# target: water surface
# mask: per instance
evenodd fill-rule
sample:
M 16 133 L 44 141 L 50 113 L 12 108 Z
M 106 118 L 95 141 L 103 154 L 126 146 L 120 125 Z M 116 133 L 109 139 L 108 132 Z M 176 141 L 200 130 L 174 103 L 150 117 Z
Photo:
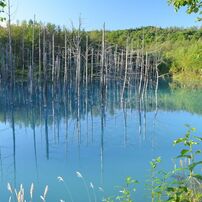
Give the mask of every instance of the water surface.
M 121 97 L 122 86 L 111 81 L 104 91 L 99 87 L 99 83 L 95 82 L 86 88 L 81 86 L 79 95 L 73 85 L 66 88 L 60 85 L 53 87 L 49 84 L 45 96 L 42 87 L 35 88 L 34 93 L 30 100 L 27 84 L 16 84 L 14 94 L 10 93 L 6 86 L 0 86 L 0 184 L 0 201 L 8 201 L 9 194 L 6 188 L 8 182 L 18 188 L 21 183 L 25 186 L 27 199 L 29 196 L 29 189 L 32 182 L 34 183 L 34 201 L 39 201 L 45 186 L 49 186 L 47 201 L 53 202 L 62 200 L 81 202 L 89 201 L 89 194 L 91 201 L 95 201 L 94 194 L 99 202 L 104 197 L 113 195 L 119 192 L 117 186 L 122 185 L 126 176 L 131 176 L 141 182 L 137 187 L 137 201 L 149 201 L 150 196 L 145 187 L 150 176 L 149 160 L 158 156 L 162 157 L 161 167 L 172 169 L 172 158 L 177 155 L 178 149 L 172 147 L 172 141 L 185 133 L 186 129 L 183 125 L 188 124 L 197 128 L 199 134 L 202 134 L 202 92 L 198 90 L 191 91 L 187 89 L 172 89 L 167 85 L 159 85 L 158 93 L 153 87 L 142 95 L 137 93 L 137 89 L 133 86 L 127 86 L 123 100 Z M 64 184 L 58 181 L 57 176 L 62 176 L 71 194 L 68 193 Z M 85 182 L 76 176 L 76 172 L 80 172 L 84 178 Z M 94 189 L 90 188 L 90 182 L 94 184 Z

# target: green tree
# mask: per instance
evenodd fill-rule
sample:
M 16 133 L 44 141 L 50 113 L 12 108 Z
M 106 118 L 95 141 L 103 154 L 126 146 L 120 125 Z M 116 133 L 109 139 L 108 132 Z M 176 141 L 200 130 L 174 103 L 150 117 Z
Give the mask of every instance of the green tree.
M 4 10 L 4 9 L 6 5 L 5 0 L 0 0 L 0 14 L 5 11 Z M 0 15 L 0 20 L 0 21 L 4 21 L 6 19 Z
M 201 11 L 202 5 L 202 0 L 168 0 L 169 4 L 172 4 L 177 12 L 181 7 L 185 7 L 187 8 L 187 12 L 188 14 L 195 13 L 199 13 L 200 16 L 202 15 L 202 9 Z M 200 18 L 202 17 L 198 17 L 198 20 L 202 20 L 202 18 Z

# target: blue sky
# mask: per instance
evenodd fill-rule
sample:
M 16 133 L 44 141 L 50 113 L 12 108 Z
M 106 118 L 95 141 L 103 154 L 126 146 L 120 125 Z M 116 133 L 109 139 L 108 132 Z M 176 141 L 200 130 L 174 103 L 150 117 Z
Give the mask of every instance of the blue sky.
M 184 8 L 177 13 L 176 13 L 172 7 L 167 5 L 167 0 L 56 0 L 11 0 L 13 3 L 12 10 L 13 8 L 13 12 L 12 19 L 14 23 L 17 20 L 32 19 L 35 13 L 38 21 L 54 23 L 58 25 L 64 25 L 71 28 L 71 21 L 76 25 L 78 21 L 79 16 L 81 16 L 83 23 L 83 27 L 88 30 L 96 29 L 100 29 L 103 23 L 106 22 L 106 28 L 110 30 L 130 28 L 133 28 L 150 25 L 164 27 L 176 26 L 181 27 L 200 26 L 201 24 L 195 22 L 196 15 L 187 15 Z

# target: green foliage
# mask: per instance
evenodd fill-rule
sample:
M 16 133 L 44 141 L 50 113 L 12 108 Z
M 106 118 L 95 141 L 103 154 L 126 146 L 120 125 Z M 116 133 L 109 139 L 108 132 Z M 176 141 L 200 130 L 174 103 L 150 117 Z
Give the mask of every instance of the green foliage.
M 136 188 L 135 187 L 138 182 L 138 181 L 133 179 L 130 177 L 126 177 L 125 181 L 125 185 L 122 187 L 120 187 L 119 193 L 121 193 L 121 194 L 114 197 L 109 197 L 103 200 L 103 202 L 113 202 L 117 201 L 126 202 L 132 202 L 134 201 L 133 196 L 136 191 Z
M 149 188 L 151 192 L 151 201 L 154 202 L 202 202 L 202 175 L 196 171 L 199 171 L 198 167 L 202 164 L 202 160 L 197 160 L 202 151 L 197 148 L 202 141 L 202 137 L 194 135 L 195 129 L 186 124 L 187 130 L 185 135 L 173 141 L 174 146 L 179 145 L 183 145 L 179 155 L 174 160 L 180 160 L 180 165 L 175 167 L 171 172 L 166 171 L 158 170 L 158 166 L 161 161 L 160 157 L 155 158 L 150 162 L 151 172 L 151 178 Z M 130 192 L 127 188 L 123 188 L 121 191 L 122 195 L 120 196 L 114 197 L 115 199 L 126 202 L 131 202 L 133 201 L 130 196 Z M 126 180 L 126 187 L 127 187 L 131 184 L 135 184 L 136 181 L 133 182 L 129 176 Z M 105 200 L 107 202 L 114 202 L 113 197 Z
M 182 176 L 176 181 L 174 181 L 169 184 L 168 185 L 165 189 L 165 193 L 168 198 L 167 201 L 172 202 L 190 202 L 194 201 L 196 202 L 200 202 L 202 198 L 201 190 L 202 186 L 201 182 L 202 176 L 201 174 L 196 173 L 197 167 L 202 164 L 202 161 L 198 160 L 197 156 L 201 153 L 201 149 L 200 151 L 196 146 L 200 144 L 202 140 L 202 138 L 193 134 L 196 130 L 196 129 L 191 127 L 188 125 L 185 126 L 188 128 L 186 133 L 184 136 L 177 139 L 173 142 L 174 145 L 178 145 L 182 144 L 185 148 L 181 149 L 180 153 L 176 158 L 176 160 L 180 160 L 180 167 L 174 169 L 171 173 L 175 174 L 177 176 Z
M 152 201 L 158 201 L 160 202 L 162 199 L 162 195 L 164 191 L 166 186 L 167 186 L 166 179 L 168 178 L 169 174 L 163 171 L 158 171 L 158 166 L 161 162 L 161 158 L 159 157 L 158 157 L 154 159 L 150 162 L 151 176 L 151 180 L 149 182 L 148 188 L 151 192 L 151 195 Z
M 5 11 L 4 10 L 4 9 L 6 6 L 5 0 L 0 0 L 0 14 Z M 1 22 L 5 20 L 5 18 L 0 15 L 0 19 Z
M 202 76 L 202 28 L 193 27 L 185 29 L 173 27 L 169 28 L 160 28 L 151 26 L 134 29 L 111 31 L 106 31 L 106 41 L 112 48 L 119 47 L 121 48 L 126 46 L 126 39 L 130 39 L 130 47 L 136 50 L 139 49 L 149 52 L 156 50 L 160 52 L 162 57 L 162 63 L 158 65 L 159 70 L 159 74 L 167 74 L 178 75 L 183 72 L 186 72 L 188 76 L 191 73 Z M 24 50 L 29 50 L 32 43 L 33 21 L 27 21 L 29 22 L 24 21 L 18 24 L 11 25 L 12 34 L 13 50 L 17 66 L 15 69 L 20 71 L 22 67 L 22 43 L 24 40 Z M 45 25 L 35 22 L 35 46 L 36 52 L 38 47 L 38 37 L 40 32 L 41 42 L 44 29 L 46 33 L 46 40 L 52 41 L 51 40 L 52 33 L 54 33 L 56 46 L 60 47 L 64 47 L 64 36 L 66 31 L 69 44 L 71 47 L 72 39 L 76 32 L 76 30 L 68 31 L 64 28 L 59 27 L 53 24 L 49 23 Z M 102 31 L 89 31 L 87 33 L 89 37 L 89 44 L 95 49 L 99 47 L 100 48 L 102 37 Z M 0 27 L 0 43 L 4 48 L 8 42 L 7 32 L 6 28 Z M 85 49 L 85 40 L 84 31 L 81 29 L 81 44 Z M 38 64 L 38 59 L 36 54 L 35 59 L 35 63 Z
M 154 159 L 150 162 L 150 165 L 152 169 L 152 170 L 156 168 L 159 163 L 161 162 L 161 158 L 159 157 L 158 157 Z
M 180 151 L 180 155 L 179 155 L 175 158 L 180 159 L 181 162 L 185 162 L 183 168 L 181 164 L 181 168 L 175 169 L 175 174 L 177 170 L 178 171 L 181 171 L 180 175 L 185 177 L 180 181 L 178 181 L 178 186 L 169 186 L 166 190 L 168 198 L 168 201 L 172 202 L 176 201 L 183 202 L 193 202 L 191 201 L 199 202 L 202 200 L 202 196 L 201 191 L 202 185 L 201 183 L 202 175 L 200 174 L 195 173 L 198 166 L 202 164 L 202 161 L 197 160 L 197 156 L 202 152 L 195 147 L 200 144 L 202 140 L 202 138 L 198 136 L 193 135 L 193 133 L 197 130 L 187 125 L 188 130 L 187 131 L 183 138 L 179 138 L 174 141 L 173 144 L 176 145 L 181 144 L 186 148 L 184 148 Z
M 196 161 L 196 156 L 200 154 L 201 152 L 201 150 L 195 149 L 194 148 L 195 145 L 199 145 L 200 142 L 202 142 L 202 138 L 198 136 L 192 135 L 192 131 L 193 132 L 197 129 L 193 128 L 192 128 L 188 125 L 187 124 L 188 129 L 187 132 L 183 138 L 178 138 L 178 139 L 174 141 L 174 145 L 181 144 L 183 144 L 186 148 L 187 149 L 182 149 L 179 156 L 176 157 L 179 158 L 184 158 L 189 160 L 189 164 L 186 168 L 189 172 L 189 177 L 193 177 L 193 175 L 194 171 L 197 166 L 202 164 L 202 161 Z
M 176 11 L 180 9 L 182 7 L 187 7 L 187 12 L 188 14 L 195 13 L 199 13 L 201 16 L 202 12 L 201 8 L 202 6 L 202 1 L 200 0 L 168 0 L 169 3 L 173 5 Z M 202 20 L 202 18 L 199 17 L 198 20 Z
M 177 187 L 168 187 L 167 190 L 168 199 L 166 200 L 169 202 L 193 202 L 193 200 L 195 201 L 197 200 L 193 199 L 193 194 L 192 190 L 189 189 L 185 186 L 179 186 Z
M 120 47 L 125 47 L 127 36 L 131 42 L 131 46 L 135 49 L 141 49 L 143 46 L 145 51 L 149 51 L 158 50 L 161 52 L 163 59 L 162 63 L 158 67 L 160 71 L 160 74 L 165 74 L 169 73 L 173 75 L 178 75 L 179 73 L 186 72 L 189 76 L 191 72 L 196 75 L 202 75 L 202 28 L 198 28 L 194 27 L 186 29 L 179 28 L 173 27 L 164 29 L 150 26 L 134 29 L 111 31 L 106 31 L 106 41 L 113 46 L 116 44 Z M 100 43 L 101 37 L 101 32 L 97 31 L 89 32 L 90 39 L 96 44 Z
M 174 74 L 178 72 L 193 72 L 197 73 L 202 74 L 201 69 L 202 71 L 202 41 L 200 40 L 199 40 L 195 42 L 192 40 L 190 41 L 185 41 L 184 40 L 183 45 L 179 45 L 179 43 L 176 43 L 172 45 L 172 49 L 171 49 L 165 53 L 165 57 L 171 60 L 172 62 L 170 68 L 170 72 L 172 72 Z
M 6 5 L 5 0 L 0 0 L 0 8 L 4 8 Z

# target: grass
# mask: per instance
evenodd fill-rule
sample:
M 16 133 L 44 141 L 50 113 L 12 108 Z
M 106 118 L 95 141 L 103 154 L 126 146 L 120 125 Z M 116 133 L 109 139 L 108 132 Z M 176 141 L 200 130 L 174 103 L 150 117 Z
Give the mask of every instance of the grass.
M 18 190 L 14 188 L 13 189 L 10 183 L 8 183 L 7 186 L 7 188 L 10 194 L 9 199 L 8 201 L 11 202 L 11 201 L 24 202 L 28 201 L 28 200 L 25 199 L 25 191 L 23 186 L 21 183 L 19 190 Z M 46 185 L 43 193 L 40 197 L 43 202 L 46 202 L 46 198 L 48 191 L 48 185 Z M 33 201 L 34 186 L 33 182 L 30 187 L 29 196 L 30 196 L 29 200 L 31 202 Z

